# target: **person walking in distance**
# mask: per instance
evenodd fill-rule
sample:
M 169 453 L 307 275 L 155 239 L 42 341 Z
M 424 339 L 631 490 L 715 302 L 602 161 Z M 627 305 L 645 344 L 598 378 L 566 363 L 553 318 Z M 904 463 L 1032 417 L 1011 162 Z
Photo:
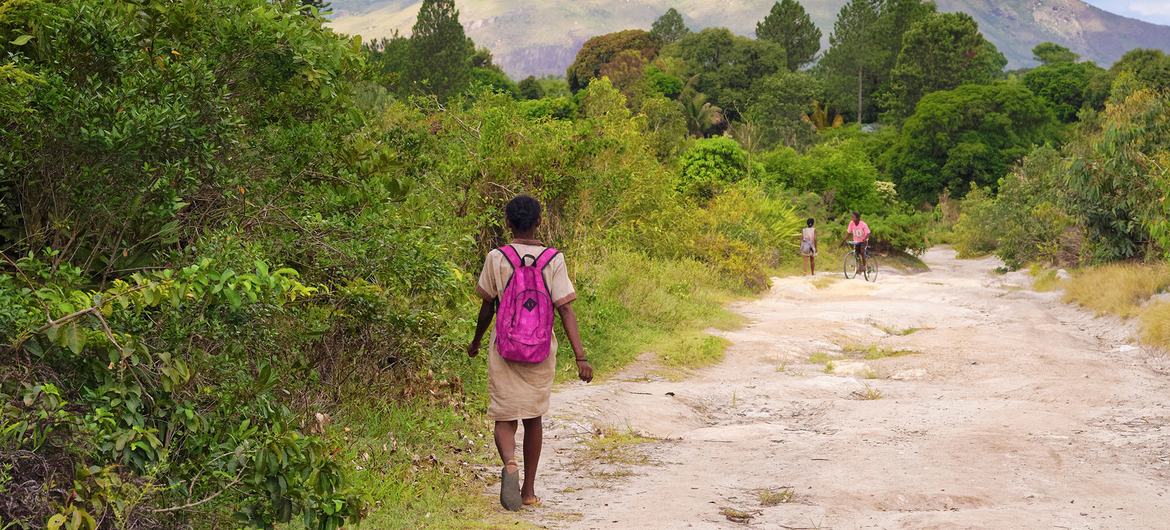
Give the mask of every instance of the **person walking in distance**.
M 811 275 L 815 275 L 815 258 L 817 254 L 817 237 L 816 239 L 815 220 L 812 218 L 808 218 L 806 223 L 806 227 L 802 229 L 802 237 L 800 250 L 803 257 L 805 273 Z

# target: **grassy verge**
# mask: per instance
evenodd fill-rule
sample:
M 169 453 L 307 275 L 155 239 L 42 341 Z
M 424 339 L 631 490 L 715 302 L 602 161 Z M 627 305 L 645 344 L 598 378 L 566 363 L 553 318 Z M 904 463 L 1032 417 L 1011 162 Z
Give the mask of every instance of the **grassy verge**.
M 1062 280 L 1060 279 L 1056 270 L 1037 265 L 1033 265 L 1029 270 L 1029 274 L 1033 277 L 1033 282 L 1032 287 L 1035 291 L 1042 292 L 1050 292 L 1061 288 L 1062 284 Z
M 727 303 L 749 295 L 748 291 L 733 278 L 728 279 L 703 263 L 689 260 L 665 261 L 650 259 L 635 253 L 615 252 L 579 269 L 576 280 L 579 297 L 575 305 L 581 324 L 582 339 L 595 370 L 601 378 L 612 375 L 646 351 L 656 351 L 661 362 L 669 368 L 684 369 L 709 365 L 721 361 L 726 342 L 703 332 L 706 328 L 731 329 L 741 324 L 743 319 L 726 308 Z M 576 376 L 571 350 L 566 341 L 562 341 L 559 353 L 558 380 L 570 380 Z
M 1064 288 L 1064 300 L 1092 310 L 1099 315 L 1115 315 L 1122 318 L 1139 318 L 1139 337 L 1143 343 L 1170 351 L 1170 302 L 1150 300 L 1157 295 L 1170 291 L 1170 264 L 1137 264 L 1127 263 L 1100 266 L 1075 272 L 1070 280 L 1041 283 L 1041 287 Z M 1045 278 L 1044 272 L 1039 278 Z
M 1128 317 L 1137 316 L 1143 304 L 1152 297 L 1170 287 L 1170 266 L 1162 264 L 1154 265 L 1130 264 L 1126 263 L 1105 265 L 1076 272 L 1070 280 L 1065 283 L 1065 301 L 1075 303 L 1092 310 L 1099 315 L 1110 314 Z

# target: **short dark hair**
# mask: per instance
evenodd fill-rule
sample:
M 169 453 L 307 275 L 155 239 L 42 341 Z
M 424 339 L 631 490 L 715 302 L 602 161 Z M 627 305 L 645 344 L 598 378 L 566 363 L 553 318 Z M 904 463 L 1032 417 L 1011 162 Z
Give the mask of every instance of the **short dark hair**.
M 533 197 L 526 195 L 518 195 L 507 203 L 505 210 L 505 216 L 510 226 L 516 231 L 525 232 L 537 225 L 541 217 L 541 207 L 539 202 Z
M 815 223 L 815 219 L 813 218 L 808 218 L 806 222 L 808 227 L 813 227 Z
M 853 211 L 852 214 L 852 216 L 857 217 L 859 220 L 861 217 L 861 213 L 858 211 Z

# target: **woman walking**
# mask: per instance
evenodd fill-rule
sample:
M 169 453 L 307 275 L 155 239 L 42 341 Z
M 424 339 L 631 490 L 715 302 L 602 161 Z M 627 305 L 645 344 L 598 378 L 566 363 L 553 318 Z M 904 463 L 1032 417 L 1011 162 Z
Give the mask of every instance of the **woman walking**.
M 815 219 L 809 218 L 806 223 L 808 225 L 802 229 L 801 251 L 804 261 L 804 269 L 808 275 L 815 275 L 815 257 L 817 253 L 817 240 L 815 226 Z

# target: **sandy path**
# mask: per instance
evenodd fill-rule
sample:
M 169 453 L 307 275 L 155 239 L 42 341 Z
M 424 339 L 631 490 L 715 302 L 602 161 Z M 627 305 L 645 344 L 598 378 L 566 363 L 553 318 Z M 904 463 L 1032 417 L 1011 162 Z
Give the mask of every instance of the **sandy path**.
M 1112 319 L 1099 319 L 1059 302 L 1056 295 L 1031 292 L 1024 274 L 994 275 L 994 260 L 958 261 L 949 250 L 936 249 L 924 256 L 933 272 L 906 276 L 885 274 L 877 284 L 841 280 L 819 290 L 804 278 L 778 279 L 767 297 L 735 307 L 753 322 L 743 329 L 723 334 L 733 343 L 724 362 L 679 383 L 652 377 L 653 367 L 644 363 L 602 385 L 565 385 L 554 396 L 539 490 L 545 507 L 525 512 L 534 523 L 555 528 L 1082 528 L 1106 529 L 1170 528 L 1170 361 L 1129 344 L 1130 328 Z M 655 437 L 637 448 L 631 466 L 583 466 L 575 460 L 586 452 L 582 444 L 598 426 Z M 814 352 L 839 353 L 845 343 L 910 349 L 921 353 L 871 361 L 841 360 L 832 374 L 807 359 Z M 793 487 L 794 501 L 770 507 L 760 505 L 755 489 Z M 719 512 L 725 506 L 753 515 L 749 523 L 733 523 Z M 868 385 L 882 393 L 880 400 L 862 400 L 853 394 Z M 881 330 L 924 329 L 904 336 Z

